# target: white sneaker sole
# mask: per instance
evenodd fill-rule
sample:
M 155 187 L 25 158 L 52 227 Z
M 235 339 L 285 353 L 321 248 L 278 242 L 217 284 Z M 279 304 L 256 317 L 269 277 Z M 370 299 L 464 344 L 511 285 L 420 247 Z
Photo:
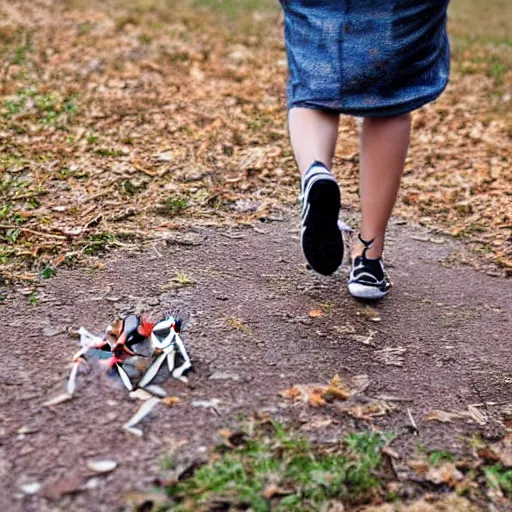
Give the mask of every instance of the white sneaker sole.
M 358 283 L 349 283 L 348 286 L 349 291 L 352 296 L 358 298 L 376 300 L 382 298 L 388 294 L 390 290 L 382 291 L 375 287 L 370 286 L 366 286 Z

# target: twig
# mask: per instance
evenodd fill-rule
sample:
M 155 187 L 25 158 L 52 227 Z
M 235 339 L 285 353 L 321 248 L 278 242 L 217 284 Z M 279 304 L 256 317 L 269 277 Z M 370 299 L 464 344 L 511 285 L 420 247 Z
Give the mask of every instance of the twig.
M 377 399 L 390 402 L 413 402 L 414 400 L 415 399 L 408 398 L 396 397 L 385 395 L 378 395 Z
M 158 257 L 161 258 L 162 256 L 162 255 L 158 250 L 156 247 L 154 241 L 152 244 L 152 248 Z
M 17 229 L 24 232 L 40 236 L 47 237 L 60 240 L 67 240 L 68 237 L 61 235 L 57 235 L 52 233 L 21 227 L 13 225 L 8 225 L 0 224 L 0 229 L 6 229 L 4 230 L 13 229 Z
M 409 408 L 407 411 L 411 424 L 414 434 L 417 435 L 419 434 L 419 430 L 413 417 Z

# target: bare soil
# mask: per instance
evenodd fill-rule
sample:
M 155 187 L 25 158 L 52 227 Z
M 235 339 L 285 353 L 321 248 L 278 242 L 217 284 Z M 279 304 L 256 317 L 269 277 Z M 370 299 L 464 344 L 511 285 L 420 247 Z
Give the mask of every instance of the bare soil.
M 241 418 L 260 411 L 307 428 L 320 418 L 335 420 L 327 429 L 309 429 L 312 437 L 331 440 L 344 432 L 369 426 L 342 413 L 333 405 L 317 408 L 296 406 L 278 395 L 292 385 L 328 381 L 336 372 L 344 376 L 367 374 L 371 383 L 365 395 L 384 399 L 395 407 L 391 413 L 375 421 L 376 427 L 400 434 L 396 447 L 404 456 L 420 442 L 432 449 L 465 450 L 462 439 L 476 432 L 487 438 L 504 436 L 500 415 L 512 401 L 512 363 L 510 359 L 512 295 L 509 281 L 455 265 L 450 255 L 461 250 L 454 241 L 434 239 L 424 230 L 397 224 L 391 230 L 387 261 L 395 288 L 387 299 L 372 306 L 351 299 L 345 287 L 347 268 L 331 278 L 322 278 L 304 268 L 294 219 L 239 230 L 197 229 L 143 254 L 119 252 L 107 257 L 103 271 L 62 270 L 39 290 L 40 304 L 32 305 L 22 293 L 11 293 L 0 310 L 3 332 L 0 347 L 0 507 L 6 511 L 88 510 L 97 511 L 128 510 L 123 497 L 128 490 L 150 488 L 162 474 L 162 455 L 174 453 L 182 466 L 204 457 L 206 447 L 218 441 L 219 428 L 235 428 Z M 95 374 L 80 376 L 78 391 L 72 400 L 54 407 L 43 407 L 43 402 L 62 391 L 77 341 L 70 333 L 83 325 L 99 334 L 117 315 L 143 307 L 155 315 L 174 310 L 187 320 L 183 336 L 195 365 L 189 386 L 168 379 L 163 385 L 170 394 L 181 397 L 180 405 L 170 408 L 160 404 L 142 424 L 145 435 L 140 440 L 120 428 L 140 405 L 121 386 Z M 425 421 L 424 415 L 435 409 L 465 411 L 470 404 L 482 404 L 487 420 L 483 425 L 467 422 L 441 423 Z M 111 474 L 95 476 L 86 468 L 86 461 L 95 458 L 115 459 L 119 465 Z M 23 495 L 19 486 L 34 480 L 43 486 L 35 496 Z M 192 406 L 193 401 L 219 399 L 216 409 Z M 401 347 L 405 349 L 393 362 L 381 350 Z M 193 280 L 191 286 L 181 286 L 174 281 L 179 271 Z M 408 408 L 419 429 L 419 437 L 411 430 Z M 369 344 L 362 343 L 367 335 L 373 335 Z

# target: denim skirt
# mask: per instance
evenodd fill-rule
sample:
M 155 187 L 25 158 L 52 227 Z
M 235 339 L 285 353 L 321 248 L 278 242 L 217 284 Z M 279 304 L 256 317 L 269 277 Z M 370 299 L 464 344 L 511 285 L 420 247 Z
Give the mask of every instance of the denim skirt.
M 439 96 L 449 82 L 450 52 L 446 27 L 448 0 L 281 0 L 285 19 L 285 39 L 289 71 L 287 94 L 288 108 L 299 107 L 325 110 L 362 117 L 388 117 L 404 114 L 418 108 Z

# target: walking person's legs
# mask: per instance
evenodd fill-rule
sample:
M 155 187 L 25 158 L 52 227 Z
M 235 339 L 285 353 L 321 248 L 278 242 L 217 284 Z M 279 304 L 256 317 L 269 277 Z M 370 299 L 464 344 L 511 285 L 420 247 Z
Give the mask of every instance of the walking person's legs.
M 303 252 L 307 262 L 315 271 L 328 276 L 336 271 L 342 262 L 344 250 L 342 234 L 338 226 L 338 219 L 341 202 L 340 190 L 330 170 L 337 140 L 339 115 L 322 110 L 294 108 L 289 111 L 289 127 L 290 137 L 296 160 L 302 175 L 301 188 L 302 210 L 301 243 Z
M 301 175 L 304 175 L 315 161 L 321 162 L 330 169 L 332 164 L 332 160 L 336 146 L 338 132 L 339 118 L 339 114 L 332 114 L 324 111 L 304 108 L 290 108 L 288 119 L 290 139 L 293 150 Z
M 378 258 L 382 256 L 386 228 L 394 206 L 404 168 L 409 142 L 411 123 L 411 118 L 410 114 L 397 117 L 380 119 L 374 118 L 364 118 L 361 136 L 360 163 L 360 194 L 362 218 L 361 223 L 361 236 L 365 241 L 373 240 L 372 246 L 368 249 L 366 254 L 368 258 Z M 353 256 L 362 254 L 364 246 L 358 241 L 354 249 Z
M 360 193 L 362 217 L 360 234 L 352 250 L 352 269 L 348 285 L 350 293 L 355 297 L 371 299 L 378 299 L 387 294 L 391 286 L 385 273 L 382 258 L 386 230 L 396 199 L 405 163 L 409 143 L 411 124 L 410 114 L 400 116 L 380 119 L 366 118 L 363 122 L 361 138 L 360 167 Z

